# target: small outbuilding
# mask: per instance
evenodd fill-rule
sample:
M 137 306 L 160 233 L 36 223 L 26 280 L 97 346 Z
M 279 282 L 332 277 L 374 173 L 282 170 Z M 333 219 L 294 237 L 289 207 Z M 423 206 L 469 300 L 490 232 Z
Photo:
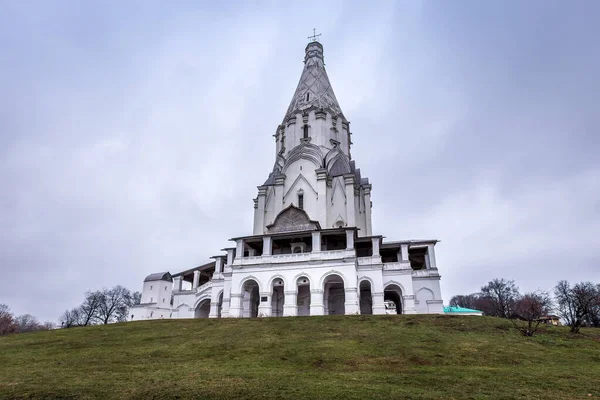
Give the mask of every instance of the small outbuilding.
M 471 309 L 458 306 L 445 306 L 444 309 L 444 313 L 448 315 L 471 315 L 482 316 L 483 312 L 479 310 Z

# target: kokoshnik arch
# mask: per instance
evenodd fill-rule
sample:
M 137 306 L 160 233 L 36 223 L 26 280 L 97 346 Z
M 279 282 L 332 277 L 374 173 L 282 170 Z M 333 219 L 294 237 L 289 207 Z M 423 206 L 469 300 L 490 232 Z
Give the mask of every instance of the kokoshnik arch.
M 254 200 L 254 223 L 252 235 L 233 238 L 236 247 L 221 249 L 227 253 L 214 256 L 212 262 L 174 274 L 166 272 L 149 275 L 144 281 L 141 304 L 131 310 L 130 320 L 168 318 L 302 316 L 336 314 L 386 314 L 386 304 L 395 304 L 397 313 L 443 313 L 439 274 L 435 254 L 436 240 L 406 240 L 385 242 L 382 235 L 373 235 L 371 219 L 371 185 L 352 161 L 350 123 L 344 115 L 334 93 L 324 66 L 323 46 L 314 40 L 306 46 L 303 71 L 289 107 L 275 133 L 276 150 L 274 166 L 265 182 L 258 187 L 258 196 Z

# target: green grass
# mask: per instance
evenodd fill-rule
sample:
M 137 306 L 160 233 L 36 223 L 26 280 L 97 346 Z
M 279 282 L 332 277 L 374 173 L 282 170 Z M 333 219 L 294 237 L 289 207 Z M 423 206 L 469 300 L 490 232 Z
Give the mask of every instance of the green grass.
M 147 321 L 15 335 L 0 338 L 0 398 L 102 398 L 159 399 L 184 398 L 213 399 L 323 399 L 327 398 L 348 399 L 571 399 L 600 397 L 600 329 L 583 329 L 581 335 L 572 335 L 564 327 L 549 327 L 533 338 L 522 337 L 506 320 L 483 317 L 416 316 L 333 316 L 325 317 L 293 318 Z

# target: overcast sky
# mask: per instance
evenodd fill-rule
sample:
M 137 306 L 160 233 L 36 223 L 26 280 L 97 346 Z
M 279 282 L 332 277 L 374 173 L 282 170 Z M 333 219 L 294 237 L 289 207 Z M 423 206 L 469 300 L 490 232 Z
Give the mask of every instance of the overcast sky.
M 141 291 L 143 278 L 152 272 L 184 270 L 206 262 L 233 237 L 252 233 L 253 199 L 272 167 L 275 154 L 274 132 L 284 115 L 302 70 L 305 44 L 314 27 L 321 32 L 329 78 L 353 133 L 352 157 L 373 185 L 373 232 L 392 240 L 434 238 L 441 240 L 436 248 L 445 302 L 454 294 L 474 292 L 493 277 L 513 278 L 522 290 L 550 289 L 559 279 L 600 281 L 600 44 L 600 2 L 507 1 L 287 2 L 161 2 L 139 1 L 85 2 L 41 1 L 2 1 L 0 19 L 0 300 L 17 313 L 30 313 L 43 320 L 56 320 L 64 309 L 79 305 L 85 291 L 119 284 Z

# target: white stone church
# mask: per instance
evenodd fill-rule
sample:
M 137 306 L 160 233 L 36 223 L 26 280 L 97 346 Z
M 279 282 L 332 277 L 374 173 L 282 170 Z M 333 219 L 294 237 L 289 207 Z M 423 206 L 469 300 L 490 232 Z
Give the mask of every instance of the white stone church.
M 214 256 L 211 262 L 173 274 L 166 272 L 151 274 L 144 280 L 141 304 L 132 308 L 129 319 L 253 317 L 298 316 L 342 314 L 443 313 L 439 274 L 435 254 L 436 240 L 414 240 L 384 241 L 383 236 L 373 234 L 371 216 L 371 185 L 352 159 L 350 123 L 343 113 L 334 93 L 325 69 L 322 44 L 314 40 L 306 46 L 302 75 L 287 111 L 275 134 L 276 149 L 273 169 L 264 183 L 258 187 L 258 195 L 254 202 L 254 224 L 252 235 L 230 239 L 236 245 L 222 250 L 227 253 Z

